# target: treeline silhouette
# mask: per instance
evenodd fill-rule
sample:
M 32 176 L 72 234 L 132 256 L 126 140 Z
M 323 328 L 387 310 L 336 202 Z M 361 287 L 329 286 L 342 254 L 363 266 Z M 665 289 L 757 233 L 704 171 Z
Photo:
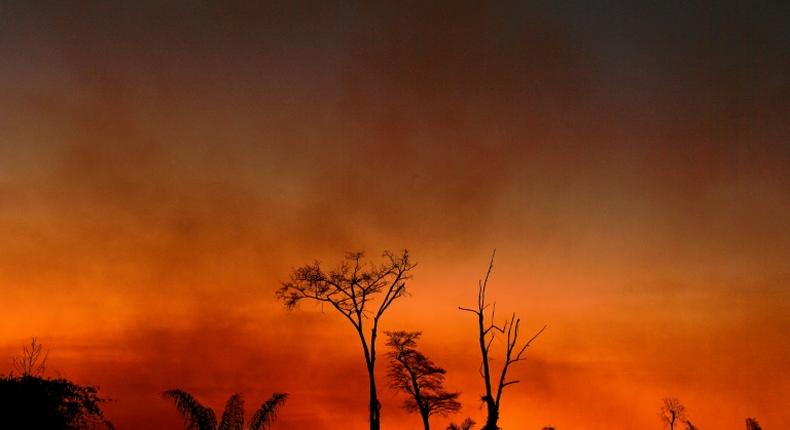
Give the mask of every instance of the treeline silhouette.
M 369 430 L 381 430 L 381 408 L 375 371 L 378 356 L 377 345 L 380 321 L 394 303 L 408 294 L 407 285 L 417 264 L 412 261 L 408 251 L 397 253 L 385 251 L 381 262 L 365 260 L 363 252 L 348 253 L 340 263 L 327 271 L 317 261 L 294 269 L 275 293 L 288 309 L 293 309 L 303 301 L 315 302 L 333 309 L 351 324 L 360 343 L 368 380 Z M 11 373 L 0 378 L 0 428 L 12 430 L 114 430 L 113 424 L 105 418 L 101 406 L 107 400 L 99 396 L 97 387 L 79 385 L 61 377 L 55 379 L 44 377 L 48 354 L 35 337 L 23 348 L 21 354 L 13 359 Z M 521 382 L 508 376 L 512 366 L 523 360 L 526 349 L 546 330 L 545 326 L 523 339 L 521 321 L 515 313 L 498 322 L 496 315 L 496 305 L 487 298 L 489 280 L 493 272 L 495 250 L 482 277 L 478 282 L 475 307 L 457 307 L 462 311 L 471 313 L 475 317 L 471 332 L 479 348 L 482 392 L 480 399 L 485 408 L 485 416 L 481 430 L 499 430 L 500 411 L 505 389 Z M 388 386 L 404 395 L 403 409 L 418 415 L 425 430 L 430 430 L 430 418 L 437 415 L 450 416 L 461 411 L 460 392 L 445 389 L 447 371 L 417 349 L 422 331 L 385 331 Z M 163 397 L 171 401 L 184 419 L 184 427 L 189 430 L 243 430 L 245 426 L 244 398 L 238 392 L 230 396 L 219 419 L 212 409 L 201 404 L 192 394 L 180 389 L 163 391 Z M 659 416 L 663 428 L 670 430 L 700 430 L 689 418 L 688 409 L 676 398 L 668 397 L 661 400 Z M 283 393 L 275 393 L 255 410 L 246 426 L 250 430 L 270 430 L 289 395 Z M 476 421 L 468 417 L 457 423 L 450 423 L 445 430 L 476 430 Z M 497 337 L 504 339 L 499 368 L 492 366 L 492 346 Z M 756 419 L 746 418 L 746 430 L 763 430 Z M 550 424 L 541 430 L 556 430 Z

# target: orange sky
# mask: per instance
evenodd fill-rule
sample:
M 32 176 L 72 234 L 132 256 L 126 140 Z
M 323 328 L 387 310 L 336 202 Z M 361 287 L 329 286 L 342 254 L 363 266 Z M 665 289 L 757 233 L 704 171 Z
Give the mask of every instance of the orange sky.
M 788 428 L 790 330 L 790 152 L 787 5 L 610 5 L 604 10 L 563 1 L 486 7 L 464 2 L 441 6 L 285 5 L 142 4 L 123 7 L 87 1 L 78 8 L 55 5 L 0 5 L 0 365 L 3 373 L 19 347 L 35 334 L 51 349 L 49 373 L 96 385 L 112 400 L 107 413 L 119 429 L 181 429 L 180 417 L 159 393 L 168 388 L 183 387 L 218 409 L 233 391 L 244 391 L 250 408 L 277 390 L 292 394 L 275 428 L 366 429 L 366 383 L 362 359 L 352 329 L 337 315 L 309 305 L 288 313 L 273 295 L 290 268 L 317 259 L 331 265 L 349 250 L 409 249 L 419 264 L 408 296 L 383 319 L 384 329 L 422 330 L 424 351 L 448 370 L 447 387 L 462 391 L 462 417 L 483 418 L 473 320 L 456 307 L 474 303 L 476 283 L 494 246 L 498 255 L 489 293 L 502 312 L 517 311 L 529 330 L 550 326 L 513 372 L 522 382 L 505 392 L 502 425 L 505 429 L 632 429 L 661 428 L 656 415 L 662 396 L 680 397 L 699 428 L 743 428 L 746 416 L 755 416 L 766 429 Z M 384 428 L 418 429 L 420 420 L 399 410 L 400 396 L 381 386 Z

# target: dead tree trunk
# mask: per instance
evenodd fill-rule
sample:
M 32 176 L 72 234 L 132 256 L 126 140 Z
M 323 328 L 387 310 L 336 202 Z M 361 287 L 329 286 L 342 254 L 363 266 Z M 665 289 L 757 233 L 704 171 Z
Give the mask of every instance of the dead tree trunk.
M 488 269 L 483 280 L 479 281 L 477 308 L 471 308 L 458 307 L 460 310 L 471 312 L 477 317 L 478 341 L 481 354 L 481 375 L 483 379 L 485 392 L 482 399 L 486 406 L 487 414 L 486 422 L 481 430 L 499 430 L 498 421 L 500 417 L 500 408 L 503 391 L 505 387 L 518 383 L 518 380 L 507 380 L 507 373 L 510 365 L 522 360 L 522 356 L 528 346 L 545 330 L 546 326 L 542 328 L 519 348 L 517 348 L 519 337 L 520 321 L 515 314 L 500 327 L 495 324 L 495 304 L 486 304 L 486 290 L 488 281 L 493 268 L 493 263 L 495 255 L 495 250 L 491 258 Z M 490 350 L 497 333 L 506 334 L 506 344 L 505 359 L 495 388 L 492 382 L 492 374 L 490 362 Z M 485 314 L 489 305 L 491 308 L 490 321 L 486 322 Z

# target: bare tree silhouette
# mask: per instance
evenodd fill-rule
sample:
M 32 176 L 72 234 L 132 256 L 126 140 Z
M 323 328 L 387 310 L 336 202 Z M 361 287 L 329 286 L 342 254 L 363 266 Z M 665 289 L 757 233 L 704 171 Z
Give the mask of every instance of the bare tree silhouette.
M 659 416 L 662 421 L 668 425 L 670 430 L 674 430 L 676 422 L 686 420 L 686 410 L 684 405 L 676 398 L 664 398 L 662 401 L 662 405 L 659 411 Z
M 471 418 L 467 418 L 459 424 L 454 423 L 450 423 L 446 429 L 447 430 L 471 430 L 473 429 L 475 424 L 477 424 Z
M 40 375 L 44 373 L 48 357 L 49 350 L 44 351 L 42 345 L 38 341 L 36 337 L 32 337 L 29 346 L 24 346 L 20 355 L 13 359 L 12 368 L 12 375 L 14 370 L 18 372 L 23 376 L 33 376 Z
M 762 430 L 761 426 L 760 425 L 756 419 L 750 417 L 746 419 L 746 426 L 747 430 Z
M 500 327 L 495 324 L 495 304 L 487 304 L 486 299 L 486 291 L 489 278 L 492 271 L 495 254 L 495 249 L 491 257 L 485 277 L 478 284 L 478 299 L 476 308 L 469 308 L 459 307 L 460 310 L 471 312 L 477 317 L 478 327 L 478 338 L 481 355 L 481 375 L 484 381 L 485 393 L 481 398 L 487 409 L 487 419 L 481 430 L 497 430 L 502 394 L 505 387 L 521 382 L 518 380 L 507 380 L 507 373 L 511 365 L 522 360 L 523 353 L 540 334 L 545 330 L 546 326 L 540 329 L 530 338 L 519 347 L 520 319 L 516 317 L 515 313 Z M 506 336 L 505 359 L 496 386 L 492 382 L 492 374 L 490 352 L 491 347 L 497 332 Z M 486 321 L 486 311 L 491 306 L 490 321 Z
M 383 252 L 384 262 L 379 264 L 363 262 L 363 252 L 348 253 L 345 258 L 335 269 L 324 271 L 318 262 L 300 267 L 293 271 L 288 282 L 283 282 L 276 295 L 292 310 L 302 300 L 310 300 L 329 305 L 344 316 L 354 327 L 362 346 L 369 383 L 369 422 L 371 430 L 380 430 L 380 404 L 378 398 L 375 378 L 376 344 L 379 323 L 383 315 L 393 302 L 406 294 L 406 280 L 411 278 L 410 273 L 416 265 L 410 261 L 408 251 L 404 250 L 399 255 L 388 251 Z
M 216 416 L 213 410 L 204 406 L 193 396 L 187 392 L 179 389 L 173 389 L 164 391 L 163 395 L 174 402 L 176 407 L 184 418 L 186 430 L 244 430 L 244 402 L 242 396 L 236 393 L 231 396 L 226 403 L 220 423 L 217 424 Z M 288 394 L 282 393 L 275 393 L 272 397 L 262 404 L 253 416 L 248 427 L 249 430 L 266 430 L 273 424 L 278 410 L 285 402 Z
M 439 367 L 423 354 L 416 349 L 421 332 L 394 331 L 396 332 L 386 332 L 388 338 L 387 344 L 392 350 L 388 353 L 390 364 L 389 376 L 391 387 L 405 392 L 408 396 L 404 403 L 404 409 L 410 412 L 418 412 L 421 417 L 425 430 L 430 430 L 429 417 L 433 415 L 447 415 L 458 411 L 462 407 L 458 400 L 459 392 L 449 392 L 444 389 L 445 369 Z

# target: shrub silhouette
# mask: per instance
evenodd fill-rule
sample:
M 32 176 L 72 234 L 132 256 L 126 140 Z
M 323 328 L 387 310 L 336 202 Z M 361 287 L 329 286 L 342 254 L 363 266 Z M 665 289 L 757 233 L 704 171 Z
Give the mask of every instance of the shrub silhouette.
M 107 428 L 114 429 L 113 425 L 105 419 L 100 406 L 105 400 L 99 396 L 97 388 L 90 386 L 80 386 L 64 378 L 51 379 L 43 376 L 47 361 L 48 353 L 38 341 L 36 337 L 32 337 L 29 345 L 23 347 L 21 353 L 13 359 L 13 369 L 9 375 L 0 377 L 0 428 L 35 430 L 75 430 Z
M 0 416 L 2 420 L 0 427 L 10 429 L 43 430 L 76 430 L 106 428 L 113 429 L 112 424 L 104 418 L 100 405 L 107 400 L 100 397 L 96 388 L 89 386 L 80 386 L 64 378 L 52 379 L 29 375 L 0 377 Z
M 459 424 L 454 423 L 450 423 L 446 429 L 447 430 L 473 430 L 475 423 L 476 425 L 475 421 L 470 418 L 467 418 Z

